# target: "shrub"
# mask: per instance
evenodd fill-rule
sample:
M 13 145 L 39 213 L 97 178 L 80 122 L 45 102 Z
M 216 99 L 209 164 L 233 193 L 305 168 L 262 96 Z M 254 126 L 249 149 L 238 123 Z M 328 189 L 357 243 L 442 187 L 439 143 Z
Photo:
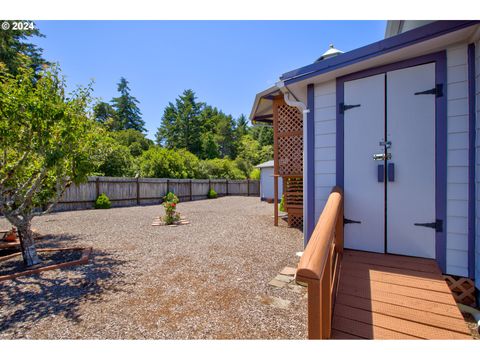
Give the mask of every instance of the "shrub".
M 283 194 L 281 200 L 281 201 L 279 205 L 279 210 L 281 211 L 285 211 L 284 206 L 284 201 L 285 203 L 284 196 Z
M 163 201 L 164 199 L 163 205 L 165 209 L 165 214 L 166 214 L 163 218 L 163 222 L 164 220 L 165 224 L 169 225 L 174 223 L 180 219 L 180 215 L 176 210 L 176 205 L 178 204 L 179 200 L 177 196 L 172 192 L 169 192 L 164 196 Z
M 207 197 L 210 199 L 218 198 L 216 197 L 218 196 L 216 191 L 212 188 L 210 188 L 207 194 Z
M 198 167 L 199 161 L 197 157 L 191 153 L 185 150 L 176 150 L 163 148 L 155 146 L 142 153 L 138 160 L 140 176 L 145 177 L 168 178 L 195 178 L 198 172 Z
M 180 219 L 180 214 L 176 211 L 176 207 L 177 203 L 173 202 L 169 202 L 167 201 L 163 203 L 165 210 L 166 214 L 163 219 L 165 223 L 165 224 L 169 225 L 174 223 Z
M 200 173 L 203 178 L 224 179 L 239 180 L 246 179 L 245 175 L 236 165 L 235 161 L 226 158 L 224 159 L 218 159 L 206 160 L 200 161 Z
M 164 197 L 163 200 L 164 202 L 168 202 L 178 204 L 179 200 L 179 199 L 173 192 L 169 191 Z
M 256 168 L 252 170 L 249 177 L 251 178 L 249 179 L 256 180 L 260 180 L 260 176 L 261 172 L 259 168 Z
M 95 202 L 95 206 L 94 204 L 95 209 L 107 209 L 111 207 L 111 203 L 108 197 L 103 193 L 100 195 L 99 195 Z

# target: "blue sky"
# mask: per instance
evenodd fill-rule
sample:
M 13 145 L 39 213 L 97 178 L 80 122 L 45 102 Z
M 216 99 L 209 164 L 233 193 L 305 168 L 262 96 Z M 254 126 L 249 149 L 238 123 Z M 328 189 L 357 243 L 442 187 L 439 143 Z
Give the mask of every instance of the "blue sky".
M 108 101 L 117 94 L 117 83 L 122 75 L 129 81 L 132 93 L 138 100 L 148 132 L 148 137 L 153 139 L 165 107 L 187 88 L 193 89 L 199 99 L 236 117 L 243 113 L 248 116 L 255 94 L 273 84 L 282 73 L 311 63 L 325 51 L 330 43 L 344 52 L 383 39 L 386 22 L 382 21 L 37 21 L 37 25 L 46 38 L 35 39 L 34 42 L 41 46 L 47 60 L 59 62 L 70 88 L 77 84 L 85 85 L 94 78 L 94 95 Z

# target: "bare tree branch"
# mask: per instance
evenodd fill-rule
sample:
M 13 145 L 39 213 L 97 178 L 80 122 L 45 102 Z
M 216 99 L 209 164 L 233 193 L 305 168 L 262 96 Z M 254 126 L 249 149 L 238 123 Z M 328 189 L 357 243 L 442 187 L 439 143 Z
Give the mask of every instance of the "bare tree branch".
M 33 184 L 30 188 L 26 193 L 24 197 L 24 200 L 20 206 L 15 210 L 13 212 L 14 215 L 18 215 L 23 214 L 25 209 L 32 204 L 32 199 L 41 183 L 47 171 L 47 168 L 43 168 L 37 176 Z

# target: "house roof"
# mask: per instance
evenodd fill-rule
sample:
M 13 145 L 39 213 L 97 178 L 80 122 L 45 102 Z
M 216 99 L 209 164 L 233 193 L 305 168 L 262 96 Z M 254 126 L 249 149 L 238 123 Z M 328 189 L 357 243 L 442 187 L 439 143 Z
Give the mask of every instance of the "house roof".
M 408 55 L 407 48 L 419 53 L 430 50 L 425 45 L 428 41 L 440 43 L 444 37 L 450 37 L 449 41 L 453 41 L 462 31 L 468 33 L 471 29 L 475 29 L 474 25 L 478 25 L 480 21 L 476 20 L 466 21 L 436 21 L 382 40 L 354 50 L 340 54 L 285 73 L 279 78 L 285 85 L 293 88 L 303 86 L 320 78 L 338 77 L 347 73 L 362 70 L 362 67 L 369 66 L 373 63 L 377 66 L 386 61 L 395 62 Z M 274 86 L 257 94 L 251 111 L 250 118 L 254 124 L 256 119 L 267 118 L 271 123 L 272 111 L 272 94 L 279 93 L 278 88 Z
M 261 164 L 254 166 L 257 168 L 267 168 L 274 167 L 274 161 L 272 160 L 265 162 Z
M 347 66 L 353 63 L 377 56 L 417 43 L 454 31 L 480 23 L 480 21 L 473 20 L 471 21 L 437 21 L 368 45 L 312 64 L 285 73 L 279 78 L 287 85 L 325 72 L 329 72 L 335 69 Z

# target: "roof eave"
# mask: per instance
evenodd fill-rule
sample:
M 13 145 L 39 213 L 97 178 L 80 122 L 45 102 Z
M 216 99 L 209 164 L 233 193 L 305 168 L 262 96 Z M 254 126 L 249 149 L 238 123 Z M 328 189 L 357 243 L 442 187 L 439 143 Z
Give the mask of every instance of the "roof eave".
M 283 74 L 280 78 L 287 85 L 294 83 L 353 64 L 357 62 L 381 55 L 411 45 L 458 30 L 478 24 L 480 21 L 476 20 L 468 21 L 437 21 L 400 34 L 339 55 Z

